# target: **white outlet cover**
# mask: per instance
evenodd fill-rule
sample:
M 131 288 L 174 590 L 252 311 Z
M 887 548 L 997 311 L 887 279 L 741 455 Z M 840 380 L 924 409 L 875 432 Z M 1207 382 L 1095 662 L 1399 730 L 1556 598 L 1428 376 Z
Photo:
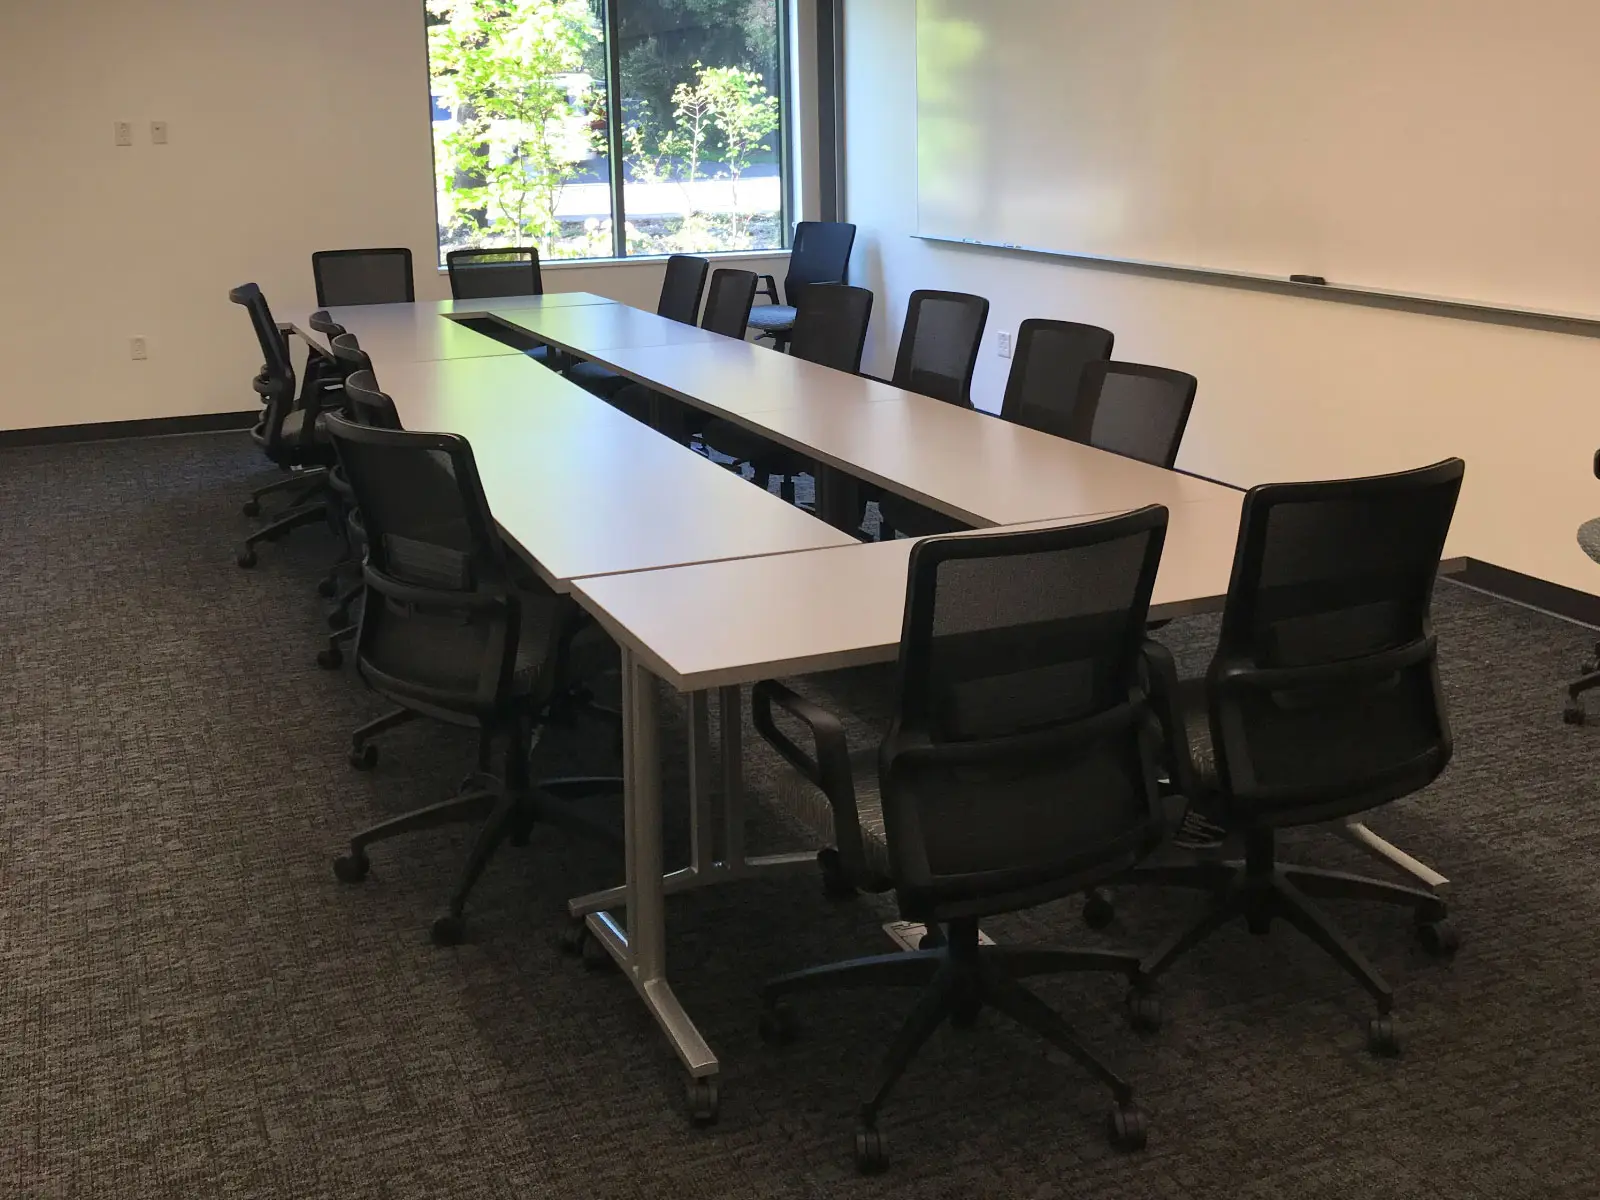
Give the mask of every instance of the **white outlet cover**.
M 133 143 L 132 123 L 124 121 L 119 121 L 114 123 L 114 133 L 115 145 L 119 147 L 131 147 Z
M 168 143 L 168 124 L 164 121 L 151 121 L 150 126 L 151 140 L 153 144 L 163 145 Z
M 135 361 L 145 361 L 148 357 L 148 346 L 147 339 L 141 336 L 137 336 L 130 339 L 130 348 L 131 358 Z
M 997 347 L 999 356 L 1003 358 L 1010 358 L 1012 355 L 1012 335 L 1008 332 L 1000 332 L 997 336 Z

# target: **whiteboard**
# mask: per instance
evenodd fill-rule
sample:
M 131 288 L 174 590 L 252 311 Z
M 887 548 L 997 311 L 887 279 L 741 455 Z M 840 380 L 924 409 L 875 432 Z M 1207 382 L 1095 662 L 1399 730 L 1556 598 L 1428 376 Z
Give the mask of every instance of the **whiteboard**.
M 1593 0 L 918 0 L 918 230 L 925 236 L 1285 279 L 1295 273 L 1325 276 L 1330 284 L 1529 311 L 1600 317 L 1600 4 Z

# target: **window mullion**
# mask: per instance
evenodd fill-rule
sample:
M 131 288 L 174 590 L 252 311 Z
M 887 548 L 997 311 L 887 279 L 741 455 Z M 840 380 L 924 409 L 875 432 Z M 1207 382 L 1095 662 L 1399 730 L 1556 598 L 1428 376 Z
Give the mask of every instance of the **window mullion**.
M 617 11 L 620 0 L 604 0 L 607 64 L 607 79 L 606 84 L 608 157 L 611 181 L 611 206 L 613 230 L 613 256 L 620 258 L 627 255 L 624 191 L 625 168 L 623 126 L 623 106 L 620 64 L 620 21 Z

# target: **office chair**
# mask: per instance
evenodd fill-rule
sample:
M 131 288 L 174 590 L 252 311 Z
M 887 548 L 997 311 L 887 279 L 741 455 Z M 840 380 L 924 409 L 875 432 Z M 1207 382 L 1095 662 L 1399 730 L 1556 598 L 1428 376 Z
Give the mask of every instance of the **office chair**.
M 1566 723 L 1580 725 L 1586 723 L 1587 715 L 1581 697 L 1586 693 L 1600 687 L 1600 642 L 1596 642 L 1593 659 L 1584 665 L 1584 675 L 1567 687 L 1567 699 L 1562 718 Z M 1580 526 L 1577 532 L 1577 539 L 1580 547 L 1593 562 L 1600 563 L 1600 519 L 1591 519 Z M 1600 451 L 1596 451 L 1593 462 L 1593 470 L 1596 478 L 1600 478 Z
M 263 293 L 255 283 L 248 283 L 229 290 L 229 301 L 247 308 L 263 357 L 263 365 L 251 383 L 263 403 L 263 416 L 250 434 L 272 463 L 295 474 L 255 491 L 245 508 L 247 516 L 259 511 L 259 500 L 268 493 L 286 489 L 298 490 L 289 507 L 246 538 L 235 560 L 241 568 L 257 565 L 256 545 L 264 541 L 274 541 L 299 527 L 320 522 L 326 518 L 327 467 L 333 460 L 333 450 L 326 440 L 317 436 L 316 423 L 318 390 L 310 390 L 301 398 L 311 401 L 310 408 L 296 403 L 296 376 L 285 337 L 275 322 Z
M 742 269 L 720 268 L 712 273 L 700 325 L 706 331 L 742 340 L 745 333 L 757 282 L 756 274 Z M 606 398 L 616 407 L 637 419 L 653 425 L 686 445 L 707 420 L 703 412 L 672 401 L 642 384 L 630 383 Z
M 1190 374 L 1160 367 L 1113 361 L 1097 361 L 1084 366 L 1077 402 L 1061 435 L 1088 445 L 1171 470 L 1175 463 L 1197 390 L 1197 379 Z M 1043 416 L 1042 410 L 1034 409 L 1035 416 Z
M 313 252 L 312 261 L 318 307 L 323 308 L 336 306 L 415 302 L 411 251 L 407 248 L 388 248 L 345 249 Z
M 773 275 L 761 275 L 761 290 L 769 302 L 753 308 L 749 321 L 750 327 L 758 330 L 758 336 L 771 338 L 776 349 L 785 349 L 797 317 L 798 300 L 806 288 L 814 284 L 844 284 L 847 280 L 849 263 L 857 226 L 848 223 L 804 221 L 797 223 L 781 300 Z
M 891 382 L 894 386 L 971 409 L 971 384 L 990 305 L 986 299 L 965 293 L 920 290 L 912 292 Z M 897 530 L 915 528 L 930 532 L 946 532 L 965 527 L 899 496 L 874 488 L 863 488 L 864 500 L 878 500 L 880 512 L 879 540 L 892 540 Z
M 371 736 L 421 715 L 479 731 L 478 771 L 453 798 L 356 833 L 333 869 L 341 882 L 361 882 L 371 869 L 366 847 L 390 837 L 460 822 L 483 822 L 445 914 L 431 926 L 434 943 L 453 946 L 465 937 L 465 905 L 473 886 L 504 837 L 521 843 L 536 817 L 546 816 L 545 797 L 586 798 L 621 789 L 620 779 L 596 777 L 532 783 L 527 772 L 536 729 L 548 720 L 552 706 L 569 688 L 568 666 L 582 611 L 530 577 L 517 578 L 485 500 L 470 445 L 460 436 L 375 428 L 330 413 L 326 423 L 359 506 L 366 533 L 365 597 L 356 642 L 357 669 L 366 685 L 401 708 L 357 730 L 352 739 L 351 764 L 369 770 L 378 757 Z M 495 740 L 505 740 L 502 773 L 488 775 Z
M 473 249 L 449 251 L 446 258 L 453 300 L 542 295 L 543 291 L 538 250 L 532 247 Z
M 329 468 L 328 482 L 335 509 L 334 527 L 346 551 L 318 584 L 318 594 L 336 600 L 326 619 L 330 630 L 326 645 L 316 656 L 317 666 L 327 670 L 337 669 L 343 662 L 341 643 L 351 640 L 358 629 L 351 619 L 351 607 L 363 595 L 362 563 L 365 553 L 365 536 L 354 492 L 338 461 Z M 358 423 L 373 424 L 366 416 L 367 397 L 378 396 L 393 414 L 393 402 L 377 389 L 371 362 L 354 334 L 342 331 L 330 340 L 343 414 Z M 355 582 L 340 591 L 340 575 L 353 570 Z M 379 427 L 401 428 L 396 414 L 393 424 Z
M 658 302 L 657 315 L 688 325 L 696 324 L 710 264 L 707 259 L 686 255 L 673 255 L 668 260 Z M 608 399 L 630 383 L 628 379 L 596 363 L 581 361 L 570 366 L 566 372 L 569 379 L 596 395 Z
M 1167 525 L 1167 509 L 1153 506 L 1112 519 L 1047 530 L 945 538 L 921 542 L 912 549 L 897 675 L 897 712 L 876 756 L 876 778 L 852 779 L 849 751 L 838 718 L 777 683 L 761 682 L 753 691 L 752 712 L 758 733 L 825 797 L 831 814 L 835 873 L 873 891 L 892 886 L 905 919 L 943 927 L 943 944 L 812 968 L 772 979 L 763 989 L 761 1031 L 767 1041 L 787 1041 L 795 1025 L 781 999 L 798 993 L 878 985 L 921 988 L 920 999 L 893 1040 L 859 1114 L 855 1160 L 864 1172 L 887 1164 L 878 1113 L 915 1054 L 944 1020 L 969 1026 L 985 1005 L 1003 1012 L 1081 1064 L 1115 1093 L 1108 1126 L 1114 1146 L 1131 1150 L 1144 1145 L 1146 1124 L 1127 1084 L 1082 1043 L 1064 1021 L 1018 981 L 1027 976 L 1103 970 L 1136 978 L 1138 956 L 1106 950 L 1066 950 L 979 944 L 980 919 L 1031 908 L 1125 873 L 1159 845 L 1166 823 L 1158 783 L 1160 733 L 1140 681 L 1144 625 Z M 807 728 L 816 749 L 809 754 L 776 727 L 774 707 Z M 1129 993 L 1135 1023 L 1153 1024 L 1146 996 Z
M 1103 328 L 1081 323 L 1033 318 L 1020 323 L 1000 414 L 1004 420 L 1061 436 L 1068 436 L 1066 419 L 1078 404 L 1085 366 L 1111 358 L 1115 335 Z
M 874 298 L 870 290 L 838 283 L 815 283 L 803 289 L 798 297 L 789 343 L 789 355 L 851 374 L 859 374 Z M 816 472 L 815 463 L 791 450 L 774 444 L 728 420 L 719 418 L 707 422 L 700 434 L 701 444 L 733 459 L 736 470 L 746 462 L 752 466 L 756 485 L 767 491 L 773 476 L 780 477 L 780 492 L 785 500 L 794 503 L 794 477 L 803 472 Z
M 1191 805 L 1244 844 L 1243 862 L 1201 861 L 1137 867 L 1128 881 L 1198 889 L 1212 894 L 1204 912 L 1149 956 L 1140 978 L 1149 987 L 1183 955 L 1232 918 L 1243 917 L 1252 933 L 1266 934 L 1275 918 L 1286 921 L 1322 948 L 1376 1000 L 1378 1015 L 1368 1023 L 1368 1049 L 1381 1056 L 1399 1053 L 1391 987 L 1314 901 L 1323 899 L 1368 901 L 1411 908 L 1424 950 L 1452 954 L 1459 942 L 1443 902 L 1430 891 L 1348 874 L 1279 863 L 1276 831 L 1349 817 L 1414 793 L 1437 778 L 1451 758 L 1452 743 L 1428 613 L 1433 585 L 1463 476 L 1463 461 L 1452 458 L 1419 470 L 1364 479 L 1258 486 L 1247 493 L 1217 651 L 1204 678 L 1177 682 L 1169 654 L 1152 655 L 1156 698 L 1163 703 L 1174 780 Z M 1099 905 L 1105 897 L 1092 894 L 1085 915 Z

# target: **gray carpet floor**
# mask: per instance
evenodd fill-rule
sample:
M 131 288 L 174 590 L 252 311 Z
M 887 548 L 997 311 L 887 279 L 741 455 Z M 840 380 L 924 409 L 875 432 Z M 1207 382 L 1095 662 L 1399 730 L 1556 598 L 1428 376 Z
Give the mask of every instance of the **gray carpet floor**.
M 495 861 L 475 899 L 471 943 L 438 951 L 425 936 L 465 850 L 466 831 L 425 834 L 376 847 L 372 877 L 359 888 L 336 883 L 329 861 L 356 827 L 446 795 L 471 763 L 470 737 L 421 724 L 386 735 L 378 769 L 358 775 L 344 763 L 348 730 L 382 708 L 350 674 L 313 666 L 324 610 L 311 586 L 333 548 L 320 529 L 265 548 L 254 572 L 233 566 L 241 501 L 261 464 L 242 433 L 0 451 L 0 1197 L 890 1197 L 1433 1198 L 1600 1195 L 1593 1100 L 1600 1083 L 1596 778 L 1600 729 L 1562 726 L 1558 685 L 1578 669 L 1591 633 L 1451 584 L 1441 585 L 1435 611 L 1457 739 L 1456 762 L 1433 788 L 1378 815 L 1376 827 L 1453 876 L 1465 946 L 1452 964 L 1431 961 L 1411 942 L 1405 915 L 1343 905 L 1334 914 L 1397 985 L 1407 1053 L 1392 1063 L 1364 1052 L 1365 997 L 1310 945 L 1281 927 L 1265 940 L 1227 929 L 1167 977 L 1165 1029 L 1148 1039 L 1126 1030 L 1113 979 L 1052 979 L 1037 989 L 1132 1078 L 1153 1122 L 1149 1149 L 1127 1158 L 1104 1145 L 1102 1091 L 991 1013 L 970 1032 L 943 1031 L 910 1072 L 883 1119 L 896 1163 L 885 1177 L 855 1177 L 849 1139 L 857 1087 L 905 1010 L 906 996 L 871 993 L 804 1003 L 802 1041 L 771 1051 L 756 1038 L 754 991 L 769 973 L 888 947 L 873 902 L 827 903 L 813 877 L 766 880 L 674 899 L 670 959 L 681 996 L 727 1064 L 721 1123 L 705 1132 L 687 1128 L 676 1062 L 620 976 L 588 972 L 556 950 L 563 897 L 616 881 L 612 852 L 545 828 Z M 1194 901 L 1151 894 L 1124 896 L 1113 928 L 1091 936 L 1067 903 L 994 923 L 996 938 L 1151 945 Z M 539 753 L 603 770 L 610 739 L 581 729 Z M 1214 624 L 1187 620 L 1163 631 L 1190 669 L 1204 660 Z M 1361 867 L 1364 862 L 1331 838 L 1309 834 L 1294 846 L 1299 859 Z M 795 836 L 757 805 L 751 841 L 779 849 Z M 773 762 L 751 748 L 751 791 L 770 795 Z M 669 787 L 682 788 L 681 739 L 669 735 Z

